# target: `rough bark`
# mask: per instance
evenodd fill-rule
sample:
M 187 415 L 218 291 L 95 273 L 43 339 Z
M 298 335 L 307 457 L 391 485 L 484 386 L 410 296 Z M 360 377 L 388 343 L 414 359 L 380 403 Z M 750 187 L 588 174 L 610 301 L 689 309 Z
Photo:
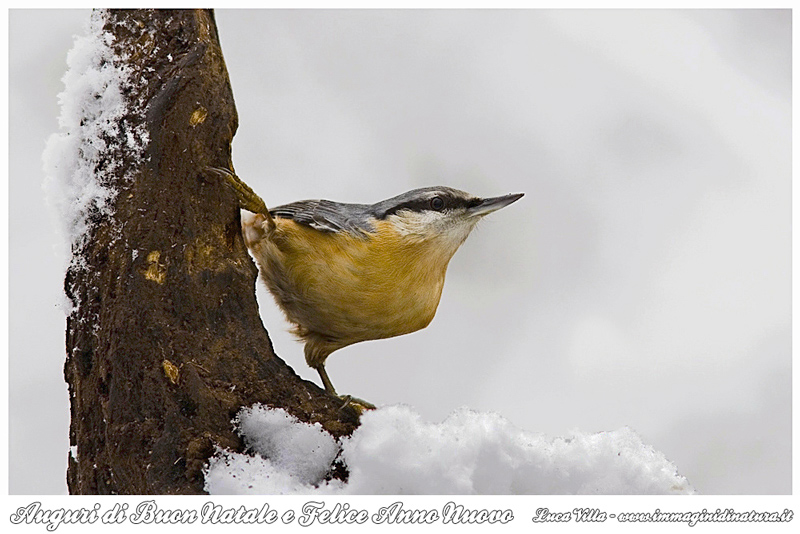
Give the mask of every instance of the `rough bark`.
M 202 469 L 216 446 L 241 451 L 244 447 L 231 422 L 240 407 L 259 402 L 284 409 L 304 421 L 321 423 L 334 437 L 349 434 L 359 422 L 357 413 L 312 383 L 302 380 L 276 355 L 259 318 L 254 289 L 257 272 L 242 242 L 237 198 L 218 177 L 203 172 L 205 166 L 231 167 L 231 142 L 237 126 L 236 112 L 212 10 L 111 10 L 105 29 L 114 35 L 113 47 L 122 53 L 140 81 L 126 97 L 143 109 L 142 117 L 127 117 L 128 121 L 144 120 L 150 137 L 144 160 L 130 157 L 120 142 L 106 157 L 123 164 L 112 187 L 118 190 L 112 216 L 96 216 L 82 245 L 76 248 L 64 285 L 75 306 L 67 321 L 65 375 L 71 398 L 70 442 L 77 454 L 70 457 L 67 478 L 71 494 L 179 494 L 203 492 Z

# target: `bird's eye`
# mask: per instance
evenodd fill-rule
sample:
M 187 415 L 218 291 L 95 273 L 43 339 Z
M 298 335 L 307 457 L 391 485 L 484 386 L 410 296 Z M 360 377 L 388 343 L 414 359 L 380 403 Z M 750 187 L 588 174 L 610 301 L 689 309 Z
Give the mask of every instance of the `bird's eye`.
M 437 196 L 436 196 L 431 199 L 430 204 L 433 209 L 438 211 L 444 208 L 444 201 L 441 197 Z

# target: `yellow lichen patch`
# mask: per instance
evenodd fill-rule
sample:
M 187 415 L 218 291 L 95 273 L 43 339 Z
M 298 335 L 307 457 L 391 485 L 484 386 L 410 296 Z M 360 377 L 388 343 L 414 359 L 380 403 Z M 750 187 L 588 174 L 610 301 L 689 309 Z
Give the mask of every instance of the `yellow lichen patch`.
M 185 248 L 185 256 L 187 261 L 187 265 L 190 271 L 195 272 L 210 268 L 214 263 L 213 258 L 215 250 L 213 246 L 198 240 Z
M 192 242 L 186 246 L 184 253 L 187 269 L 193 275 L 204 271 L 221 272 L 231 267 L 230 247 L 225 238 L 225 228 L 221 225 L 214 225 L 209 231 L 200 235 Z
M 222 266 L 220 250 L 225 245 L 214 231 L 210 233 L 201 235 L 186 247 L 184 254 L 188 270 L 193 273 L 197 273 L 206 270 L 210 270 L 214 271 L 219 270 Z
M 208 114 L 207 109 L 201 106 L 194 110 L 191 116 L 189 121 L 191 126 L 195 126 L 199 124 L 204 122 Z
M 179 371 L 178 367 L 168 360 L 164 359 L 162 363 L 162 367 L 166 375 L 172 384 L 177 384 L 179 380 Z
M 166 265 L 160 262 L 160 251 L 151 251 L 147 257 L 147 262 L 148 266 L 144 272 L 144 277 L 159 284 L 163 284 L 166 278 Z

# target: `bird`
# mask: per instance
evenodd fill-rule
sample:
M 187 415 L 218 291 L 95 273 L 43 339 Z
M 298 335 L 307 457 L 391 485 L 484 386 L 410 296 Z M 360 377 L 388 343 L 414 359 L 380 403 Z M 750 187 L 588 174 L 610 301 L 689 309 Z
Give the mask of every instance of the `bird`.
M 240 207 L 255 214 L 242 219 L 242 236 L 259 269 L 260 276 L 290 323 L 294 324 L 293 333 L 304 342 L 305 363 L 317 371 L 326 391 L 349 402 L 353 397 L 338 395 L 325 369 L 326 360 L 334 351 L 358 342 L 394 337 L 424 329 L 434 317 L 440 300 L 449 262 L 482 217 L 520 200 L 524 192 L 483 199 L 450 187 L 438 186 L 415 189 L 373 204 L 344 203 L 327 200 L 303 200 L 268 209 L 264 201 L 231 170 L 214 167 L 210 171 L 224 178 L 237 194 Z M 363 406 L 374 407 L 369 403 L 357 399 Z

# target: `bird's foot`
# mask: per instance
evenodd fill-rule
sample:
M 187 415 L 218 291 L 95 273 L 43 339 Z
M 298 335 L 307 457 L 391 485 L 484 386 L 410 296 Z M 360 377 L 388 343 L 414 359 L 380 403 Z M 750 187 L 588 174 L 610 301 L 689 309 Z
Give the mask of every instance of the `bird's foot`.
M 241 208 L 256 214 L 262 214 L 270 218 L 269 212 L 263 199 L 257 194 L 233 172 L 227 169 L 219 167 L 212 167 L 208 166 L 206 171 L 222 178 L 229 187 L 231 187 L 236 194 Z
M 353 397 L 350 395 L 338 395 L 326 371 L 323 363 L 315 366 L 313 366 L 318 372 L 325 388 L 326 392 L 341 400 L 342 404 L 339 409 L 344 409 L 348 404 L 361 414 L 365 410 L 371 410 L 376 409 L 376 406 L 364 400 Z
M 346 395 L 342 396 L 338 396 L 343 402 L 340 409 L 344 409 L 346 406 L 350 405 L 354 408 L 360 413 L 366 410 L 372 410 L 377 409 L 375 405 L 365 400 L 353 397 L 350 395 Z

